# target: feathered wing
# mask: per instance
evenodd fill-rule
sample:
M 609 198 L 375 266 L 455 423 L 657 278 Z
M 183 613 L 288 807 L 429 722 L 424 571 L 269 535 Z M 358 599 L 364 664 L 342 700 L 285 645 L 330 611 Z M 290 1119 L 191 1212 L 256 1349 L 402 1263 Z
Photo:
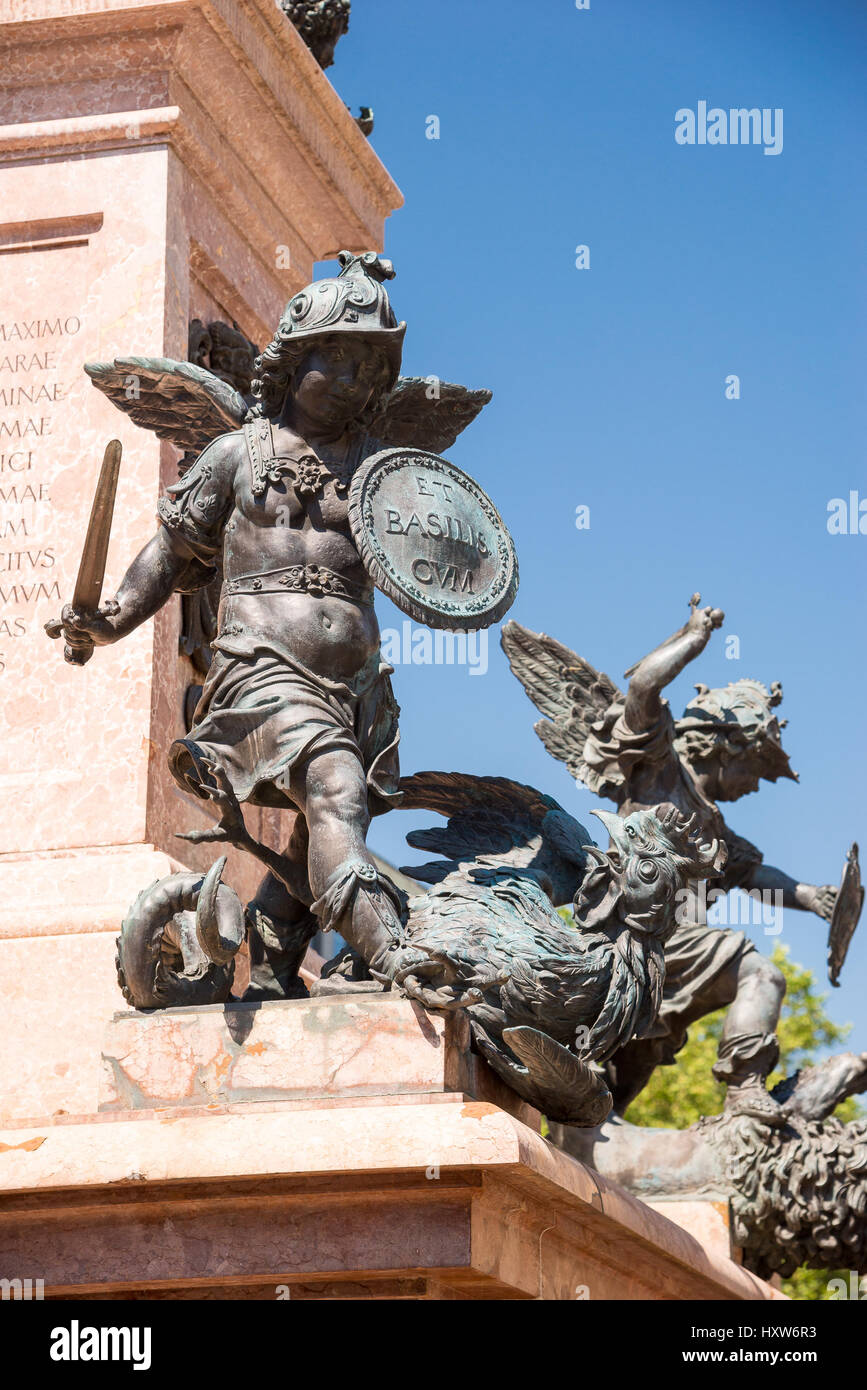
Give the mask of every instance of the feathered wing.
M 218 436 L 241 427 L 251 404 L 233 387 L 207 370 L 191 363 L 162 358 L 128 357 L 106 362 L 88 362 L 84 368 L 94 385 L 138 425 L 169 441 L 184 452 L 199 453 Z
M 401 779 L 402 809 L 427 809 L 448 818 L 447 826 L 411 832 L 406 839 L 412 847 L 440 854 L 445 861 L 406 868 L 408 875 L 425 882 L 440 883 L 460 866 L 494 856 L 499 864 L 541 871 L 551 884 L 555 902 L 570 901 L 586 869 L 585 845 L 593 844 L 590 834 L 553 799 L 532 788 L 505 778 L 427 771 Z
M 401 783 L 402 798 L 401 809 L 426 809 L 447 817 L 465 814 L 471 817 L 478 810 L 483 809 L 535 823 L 539 823 L 551 809 L 560 809 L 554 799 L 527 785 L 502 777 L 482 777 L 466 773 L 433 771 L 424 771 L 402 778 Z
M 401 376 L 387 397 L 381 410 L 369 427 L 369 435 L 381 447 L 407 446 L 442 454 L 454 444 L 459 434 L 471 423 L 490 400 L 492 393 L 484 389 L 474 390 L 433 377 L 427 378 Z
M 566 764 L 571 775 L 581 780 L 598 794 L 607 794 L 596 775 L 584 764 L 584 747 L 593 723 L 602 717 L 610 706 L 625 697 L 605 673 L 600 672 L 568 648 L 544 634 L 538 634 L 511 620 L 502 627 L 501 643 L 513 673 L 521 683 L 529 697 L 545 717 L 533 726 L 549 753 Z
M 184 451 L 199 453 L 218 435 L 241 427 L 252 402 L 210 371 L 195 364 L 163 358 L 128 357 L 106 362 L 89 362 L 84 369 L 98 388 L 139 426 L 151 430 Z M 434 378 L 400 377 L 368 431 L 370 450 L 403 445 L 440 453 L 450 447 L 492 397 L 489 390 L 473 390 Z

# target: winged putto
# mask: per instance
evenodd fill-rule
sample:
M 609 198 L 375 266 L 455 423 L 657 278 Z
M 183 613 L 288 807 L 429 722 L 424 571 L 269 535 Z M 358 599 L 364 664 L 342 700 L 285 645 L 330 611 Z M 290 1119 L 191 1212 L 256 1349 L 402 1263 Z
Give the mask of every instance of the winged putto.
M 722 871 L 684 900 L 665 950 L 665 987 L 657 1026 L 650 1035 L 633 1040 L 607 1061 L 609 1079 L 618 1112 L 623 1113 L 659 1065 L 673 1064 L 691 1023 L 727 1003 L 729 1007 L 714 1075 L 727 1084 L 728 1109 L 774 1125 L 783 1123 L 783 1111 L 764 1084 L 778 1057 L 776 1026 L 785 989 L 784 977 L 743 932 L 707 924 L 707 908 L 733 888 L 772 897 L 776 906 L 810 911 L 831 922 L 832 967 L 838 972 L 863 901 L 855 846 L 846 893 L 802 882 L 763 862 L 762 852 L 729 827 L 718 806 L 758 789 L 761 780 L 796 779 L 783 748 L 776 710 L 782 699 L 782 687 L 744 678 L 715 691 L 702 684 L 680 719 L 674 719 L 661 692 L 705 647 L 725 615 L 701 604 L 694 594 L 687 623 L 626 672 L 630 682 L 624 695 L 606 675 L 553 639 L 510 622 L 502 630 L 502 644 L 513 671 L 544 717 L 534 726 L 548 751 L 595 794 L 612 799 L 622 815 L 666 801 L 695 818 L 703 836 L 724 841 L 729 855 Z

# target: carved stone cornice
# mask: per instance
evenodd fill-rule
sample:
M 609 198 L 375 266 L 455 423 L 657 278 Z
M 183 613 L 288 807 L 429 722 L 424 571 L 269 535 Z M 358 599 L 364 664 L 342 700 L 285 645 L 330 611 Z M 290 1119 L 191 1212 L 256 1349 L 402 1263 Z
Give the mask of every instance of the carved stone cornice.
M 267 255 L 272 245 L 289 245 L 293 270 L 279 275 L 289 292 L 309 277 L 311 259 L 324 257 L 342 245 L 358 248 L 381 245 L 383 219 L 402 202 L 401 194 L 293 26 L 270 0 L 76 0 L 73 13 L 67 0 L 0 0 L 0 89 L 12 121 L 0 128 L 0 163 L 163 141 L 170 143 L 193 174 L 224 204 L 234 188 L 236 205 L 227 209 L 231 220 L 249 219 L 248 240 L 260 239 Z M 295 247 L 286 235 L 287 226 L 294 230 Z

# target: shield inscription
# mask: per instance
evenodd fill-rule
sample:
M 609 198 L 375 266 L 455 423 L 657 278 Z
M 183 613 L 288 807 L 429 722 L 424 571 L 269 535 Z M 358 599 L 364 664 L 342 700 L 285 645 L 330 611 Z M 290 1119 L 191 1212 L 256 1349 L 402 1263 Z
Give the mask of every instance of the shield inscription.
M 413 618 L 434 628 L 472 630 L 489 627 L 508 611 L 518 590 L 518 564 L 512 539 L 496 508 L 478 484 L 455 465 L 437 455 L 410 448 L 390 448 L 370 456 L 355 473 L 349 492 L 349 522 L 361 559 L 377 587 Z

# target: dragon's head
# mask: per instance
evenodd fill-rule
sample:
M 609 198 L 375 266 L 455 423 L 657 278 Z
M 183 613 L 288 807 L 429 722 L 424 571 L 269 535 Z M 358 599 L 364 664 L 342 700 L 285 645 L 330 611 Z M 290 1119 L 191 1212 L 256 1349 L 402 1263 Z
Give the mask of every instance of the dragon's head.
M 574 902 L 575 921 L 583 928 L 598 928 L 613 920 L 665 941 L 675 928 L 677 895 L 690 882 L 718 874 L 726 859 L 725 845 L 715 839 L 706 844 L 697 837 L 695 817 L 683 817 L 674 806 L 664 805 L 649 811 L 641 809 L 625 817 L 599 810 L 593 812 L 608 831 L 612 845 L 606 853 L 588 846 L 584 850 L 595 863 L 581 886 Z

